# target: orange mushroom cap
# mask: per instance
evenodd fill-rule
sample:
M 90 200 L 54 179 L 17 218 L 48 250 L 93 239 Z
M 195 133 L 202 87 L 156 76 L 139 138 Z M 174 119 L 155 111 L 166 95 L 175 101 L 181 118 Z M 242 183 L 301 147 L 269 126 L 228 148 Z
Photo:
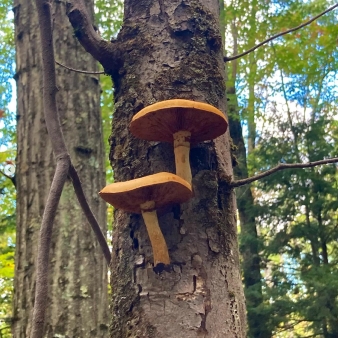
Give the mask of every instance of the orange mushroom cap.
M 192 197 L 192 189 L 190 184 L 178 176 L 171 173 L 163 172 L 124 182 L 120 182 L 111 184 L 102 189 L 99 194 L 106 202 L 117 208 L 134 213 L 141 213 L 141 209 L 140 205 L 148 201 L 154 201 L 155 205 L 154 210 L 170 204 L 181 203 L 185 202 Z
M 173 142 L 173 134 L 179 131 L 183 130 L 191 132 L 190 142 L 193 143 L 214 139 L 226 132 L 228 124 L 226 117 L 220 110 L 210 105 L 205 103 L 181 99 L 174 99 L 156 103 L 143 109 L 134 116 L 130 124 L 130 129 L 133 135 L 138 138 L 150 141 Z

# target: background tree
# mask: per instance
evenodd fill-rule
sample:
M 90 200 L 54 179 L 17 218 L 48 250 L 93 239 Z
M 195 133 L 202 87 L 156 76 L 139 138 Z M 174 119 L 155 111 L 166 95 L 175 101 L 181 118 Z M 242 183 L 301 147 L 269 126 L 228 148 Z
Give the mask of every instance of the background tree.
M 262 316 L 256 314 L 255 309 L 262 303 L 261 272 L 257 233 L 254 210 L 254 199 L 250 186 L 244 186 L 237 189 L 236 193 L 241 232 L 240 233 L 240 250 L 242 261 L 244 288 L 246 298 L 247 306 L 248 325 L 253 337 L 265 337 L 263 331 L 268 330 L 268 326 L 261 328 L 260 323 L 266 322 Z M 247 147 L 243 135 L 237 95 L 236 91 L 237 65 L 238 61 L 234 60 L 228 65 L 228 71 L 227 92 L 229 101 L 228 107 L 230 134 L 232 138 L 233 146 L 233 153 L 235 157 L 235 163 L 234 174 L 237 179 L 247 178 L 249 174 L 247 166 Z M 237 45 L 238 43 L 237 29 L 234 17 L 231 25 L 231 29 L 233 40 L 233 47 L 234 55 L 238 53 Z M 267 337 L 269 337 L 270 332 L 267 332 Z M 251 142 L 252 147 L 255 142 Z
M 234 143 L 239 147 L 235 151 L 238 158 L 239 165 L 235 172 L 245 172 L 255 172 L 268 169 L 281 162 L 302 162 L 336 155 L 334 144 L 336 106 L 331 103 L 336 101 L 336 91 L 332 80 L 336 75 L 334 69 L 337 58 L 333 39 L 336 22 L 335 12 L 322 17 L 312 24 L 293 34 L 283 37 L 256 51 L 256 63 L 252 65 L 252 57 L 248 56 L 232 62 L 229 78 L 235 85 L 236 93 L 229 105 L 230 113 L 234 110 L 239 112 L 241 120 L 235 119 L 232 124 L 233 135 Z M 265 280 L 257 277 L 254 290 L 245 283 L 248 309 L 248 320 L 252 336 L 262 337 L 265 330 L 270 328 L 270 332 L 280 336 L 292 333 L 307 336 L 311 333 L 315 335 L 325 334 L 325 329 L 312 330 L 313 326 L 323 326 L 322 321 L 313 315 L 304 316 L 304 303 L 297 304 L 296 299 L 305 297 L 309 306 L 319 309 L 322 317 L 324 313 L 334 320 L 336 310 L 328 303 L 323 302 L 321 307 L 313 293 L 304 288 L 300 278 L 294 272 L 301 268 L 293 257 L 288 259 L 282 246 L 291 247 L 290 237 L 282 235 L 281 228 L 290 233 L 295 218 L 307 211 L 300 207 L 293 211 L 303 193 L 310 194 L 307 188 L 303 191 L 293 183 L 292 198 L 286 199 L 290 192 L 291 182 L 308 181 L 305 177 L 311 179 L 309 172 L 290 171 L 270 178 L 269 189 L 260 190 L 265 184 L 258 183 L 251 189 L 254 193 L 255 205 L 248 205 L 248 189 L 244 186 L 237 191 L 238 204 L 241 223 L 241 242 L 246 245 L 241 247 L 245 281 L 247 269 L 251 275 L 258 270 L 247 264 L 259 254 L 260 266 L 260 275 L 265 276 Z M 276 6 L 264 12 L 265 2 L 256 4 L 257 17 L 255 39 L 263 40 L 267 37 L 261 34 L 272 35 L 298 25 L 331 5 L 328 1 L 310 3 L 299 1 L 275 2 Z M 250 48 L 250 20 L 243 20 L 250 5 L 234 1 L 229 8 L 227 30 L 233 37 L 229 55 L 239 53 Z M 249 167 L 245 171 L 245 148 L 250 142 L 250 123 L 246 122 L 250 104 L 250 77 L 247 73 L 255 66 L 254 97 L 254 120 L 256 128 L 256 150 L 249 152 Z M 245 215 L 253 217 L 256 223 L 250 237 L 244 227 L 247 223 Z M 315 176 L 325 177 L 327 169 L 312 169 Z M 263 316 L 268 320 L 261 321 L 265 327 L 251 321 Z M 290 157 L 290 144 L 298 144 L 296 152 Z M 335 188 L 335 168 L 333 164 L 331 180 Z M 244 126 L 243 140 L 241 140 L 239 120 Z M 304 146 L 300 146 L 305 137 L 308 151 L 304 152 Z M 251 297 L 262 302 L 260 306 L 250 301 Z M 323 133 L 327 133 L 324 143 L 319 142 Z M 306 255 L 298 245 L 298 255 Z M 285 185 L 281 185 L 281 178 L 286 174 Z M 241 210 L 241 205 L 247 206 L 245 214 Z M 288 207 L 282 206 L 288 199 L 290 203 Z M 276 186 L 281 195 L 277 200 Z M 329 189 L 325 195 L 331 200 Z M 325 205 L 323 197 L 318 205 Z M 294 287 L 298 295 L 291 292 Z M 314 237 L 312 241 L 322 242 Z M 271 241 L 273 249 L 267 244 Z M 310 225 L 311 215 L 307 219 Z M 269 218 L 271 213 L 276 218 Z M 322 289 L 328 288 L 322 284 Z M 320 125 L 327 127 L 320 129 Z
M 18 115 L 17 129 L 18 145 L 16 174 L 17 186 L 17 231 L 13 333 L 14 337 L 28 337 L 30 333 L 31 313 L 34 299 L 35 281 L 35 267 L 38 232 L 48 190 L 54 171 L 54 160 L 44 121 L 41 92 L 42 85 L 41 72 L 41 47 L 36 9 L 34 3 L 18 2 L 14 3 L 16 51 Z M 107 337 L 107 277 L 106 263 L 96 240 L 78 204 L 69 180 L 66 185 L 59 205 L 54 232 L 50 265 L 49 302 L 45 328 L 45 336 L 50 337 L 57 335 L 84 337 L 88 336 Z M 104 155 L 101 128 L 99 79 L 97 75 L 87 76 L 69 71 L 62 68 L 57 68 L 58 95 L 59 109 L 65 137 L 75 165 L 83 182 L 83 187 L 89 198 L 89 202 L 101 224 L 105 226 L 105 205 L 99 200 L 97 193 L 105 183 L 104 174 Z M 62 2 L 53 2 L 54 40 L 58 61 L 65 63 L 70 67 L 81 66 L 93 70 L 97 68 L 95 61 L 85 53 L 74 37 L 66 15 L 66 4 Z M 87 1 L 88 7 L 93 11 L 92 2 Z
M 337 277 L 334 238 L 336 234 L 337 204 L 334 192 L 337 186 L 337 168 L 335 164 L 321 168 L 315 168 L 304 171 L 285 172 L 276 179 L 272 177 L 259 183 L 264 193 L 272 193 L 271 184 L 274 184 L 273 201 L 278 208 L 266 208 L 266 201 L 260 199 L 259 203 L 264 211 L 263 221 L 276 226 L 264 230 L 268 245 L 266 254 L 271 256 L 271 272 L 269 277 L 273 281 L 266 290 L 275 297 L 278 310 L 288 318 L 288 324 L 283 324 L 285 318 L 279 321 L 280 330 L 294 330 L 305 336 L 311 334 L 315 336 L 334 337 L 337 333 L 337 310 L 334 304 L 336 286 L 334 281 Z M 262 141 L 259 148 L 261 156 L 256 158 L 254 163 L 259 166 L 278 161 L 313 161 L 319 158 L 336 156 L 337 131 L 336 114 L 337 91 L 333 83 L 337 75 L 337 54 L 333 37 L 336 33 L 337 18 L 334 13 L 330 13 L 312 25 L 299 32 L 293 40 L 286 38 L 283 44 L 276 43 L 274 49 L 279 70 L 279 86 L 284 105 L 277 102 L 272 103 L 277 108 L 274 118 L 267 122 L 269 129 L 275 131 L 273 136 L 266 128 L 262 134 Z M 281 53 L 285 53 L 285 57 L 298 58 L 299 62 L 288 64 L 284 58 L 280 58 Z M 300 7 L 294 3 L 288 8 L 284 15 Z M 308 4 L 302 6 L 304 14 L 313 10 Z M 297 48 L 299 41 L 308 41 L 302 49 Z M 271 140 L 270 144 L 265 142 L 266 137 Z M 318 5 L 316 10 L 324 8 Z M 273 144 L 274 152 L 270 152 Z M 316 38 L 308 40 L 309 36 Z
M 235 163 L 234 174 L 237 179 L 243 179 L 252 174 L 247 164 L 247 157 L 255 150 L 257 129 L 256 125 L 257 113 L 257 85 L 269 75 L 265 67 L 264 71 L 260 69 L 258 61 L 268 59 L 268 54 L 263 48 L 242 59 L 232 61 L 227 64 L 228 74 L 227 84 L 228 106 L 228 111 L 230 126 L 230 133 L 233 144 L 233 153 L 235 157 Z M 248 322 L 248 337 L 254 337 L 267 338 L 272 336 L 272 330 L 268 323 L 270 316 L 265 307 L 262 286 L 261 245 L 258 235 L 256 220 L 256 210 L 253 189 L 249 184 L 236 189 L 237 205 L 240 223 L 240 250 L 242 261 L 243 280 L 246 299 Z M 236 55 L 255 46 L 257 40 L 261 41 L 267 38 L 270 29 L 273 25 L 267 15 L 270 3 L 257 1 L 232 1 L 226 6 L 225 27 L 226 34 L 232 38 L 232 43 L 227 46 L 225 56 Z M 257 18 L 263 17 L 264 21 Z

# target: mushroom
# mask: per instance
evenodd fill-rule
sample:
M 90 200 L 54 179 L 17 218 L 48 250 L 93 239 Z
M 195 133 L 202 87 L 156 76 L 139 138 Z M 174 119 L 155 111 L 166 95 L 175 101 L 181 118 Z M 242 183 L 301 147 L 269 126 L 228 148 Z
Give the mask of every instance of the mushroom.
M 101 190 L 99 194 L 106 202 L 117 208 L 134 213 L 141 213 L 145 223 L 152 247 L 155 267 L 159 264 L 170 265 L 169 254 L 165 240 L 159 226 L 156 210 L 169 204 L 182 203 L 191 198 L 192 194 L 191 185 L 178 176 L 171 173 L 163 172 L 135 179 L 129 181 L 110 184 Z
M 191 184 L 192 177 L 189 159 L 190 144 L 213 139 L 225 133 L 227 129 L 228 122 L 224 114 L 216 108 L 206 103 L 180 99 L 174 99 L 156 103 L 143 109 L 134 116 L 130 124 L 130 129 L 133 135 L 138 138 L 150 141 L 156 141 L 169 142 L 174 144 L 174 148 L 176 169 L 176 174 Z

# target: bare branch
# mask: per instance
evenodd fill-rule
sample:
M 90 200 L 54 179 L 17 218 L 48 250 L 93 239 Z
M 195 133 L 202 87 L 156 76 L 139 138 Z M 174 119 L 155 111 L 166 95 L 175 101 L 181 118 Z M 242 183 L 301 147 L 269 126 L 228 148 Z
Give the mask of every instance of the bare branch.
M 267 43 L 279 37 L 295 31 L 300 29 L 308 25 L 320 17 L 331 11 L 337 7 L 338 7 L 338 3 L 337 3 L 321 13 L 309 20 L 298 26 L 290 29 L 286 31 L 275 35 L 260 43 L 246 51 L 240 54 L 229 57 L 224 56 L 224 61 L 226 62 L 234 60 L 244 56 L 248 54 Z
M 108 266 L 111 260 L 111 254 L 105 238 L 95 217 L 91 210 L 83 191 L 80 179 L 76 170 L 73 165 L 70 166 L 69 175 L 72 180 L 74 188 L 76 194 L 81 207 L 85 214 L 96 236 L 103 251 Z
M 57 61 L 55 61 L 55 63 L 64 68 L 70 70 L 74 72 L 80 73 L 93 75 L 100 74 L 105 74 L 105 72 L 103 71 L 96 71 L 98 72 L 92 71 L 88 71 L 78 70 L 67 66 Z
M 105 70 L 105 73 L 112 75 L 117 70 L 118 66 L 116 58 L 116 53 L 114 44 L 101 38 L 99 34 L 95 30 L 85 5 L 82 0 L 73 0 L 67 3 L 67 14 L 72 25 L 76 36 L 79 41 L 88 53 L 90 53 L 96 60 L 100 62 Z
M 232 181 L 230 184 L 231 187 L 237 187 L 248 184 L 268 176 L 282 170 L 288 169 L 305 168 L 313 167 L 325 164 L 336 163 L 338 162 L 338 157 L 334 157 L 336 158 L 331 158 L 323 160 L 306 163 L 297 163 L 293 164 L 281 163 L 275 167 L 266 171 L 256 175 L 248 178 L 235 181 Z

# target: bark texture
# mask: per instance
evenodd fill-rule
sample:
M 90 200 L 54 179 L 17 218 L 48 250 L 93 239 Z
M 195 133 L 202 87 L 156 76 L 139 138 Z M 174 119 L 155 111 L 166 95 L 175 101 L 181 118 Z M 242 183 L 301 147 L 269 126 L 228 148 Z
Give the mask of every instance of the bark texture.
M 188 202 L 159 212 L 159 222 L 167 243 L 172 264 L 172 270 L 156 274 L 152 268 L 153 259 L 149 239 L 141 216 L 116 210 L 113 244 L 111 279 L 113 293 L 112 308 L 113 319 L 110 331 L 111 338 L 124 337 L 170 338 L 175 337 L 205 337 L 220 338 L 245 337 L 246 328 L 245 305 L 241 280 L 237 238 L 235 193 L 227 187 L 233 173 L 228 132 L 217 139 L 192 146 L 190 157 L 193 179 L 194 197 Z M 136 139 L 129 133 L 128 126 L 133 116 L 143 107 L 162 100 L 177 98 L 189 99 L 210 103 L 225 112 L 226 108 L 223 50 L 219 24 L 219 0 L 156 1 L 152 0 L 125 0 L 124 25 L 116 41 L 124 52 L 122 56 L 123 67 L 113 76 L 115 87 L 115 108 L 110 158 L 117 182 L 131 179 L 162 171 L 175 172 L 173 145 L 156 142 L 148 142 Z
M 42 97 L 41 55 L 36 8 L 34 2 L 15 0 L 14 4 L 17 71 L 16 75 L 18 104 L 17 129 L 18 144 L 17 167 L 17 231 L 15 280 L 13 336 L 17 338 L 30 337 L 32 311 L 35 288 L 35 268 L 39 230 L 48 191 L 55 168 L 55 163 L 43 116 Z M 50 256 L 49 304 L 46 316 L 45 337 L 107 337 L 107 275 L 106 263 L 96 239 L 79 206 L 71 182 L 68 180 L 63 191 L 54 227 L 53 241 Z M 105 225 L 105 204 L 98 197 L 97 192 L 105 185 L 104 174 L 104 154 L 102 141 L 98 78 L 76 73 L 57 67 L 58 100 L 60 117 L 68 149 L 80 176 L 89 202 L 100 224 Z M 71 67 L 95 70 L 96 63 L 76 41 L 66 15 L 65 3 L 54 1 L 53 6 L 54 30 L 56 58 Z M 90 9 L 93 4 L 87 0 L 87 5 Z

